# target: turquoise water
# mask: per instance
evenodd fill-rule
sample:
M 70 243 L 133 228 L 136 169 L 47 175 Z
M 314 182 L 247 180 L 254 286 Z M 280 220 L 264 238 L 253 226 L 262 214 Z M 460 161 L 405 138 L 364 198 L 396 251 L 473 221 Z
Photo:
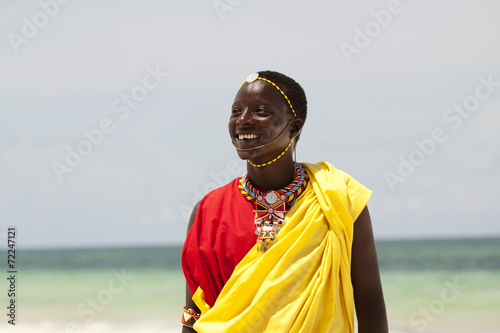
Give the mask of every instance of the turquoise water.
M 83 324 L 97 320 L 117 322 L 134 322 L 153 321 L 168 324 L 177 323 L 184 300 L 184 282 L 180 264 L 181 247 L 151 248 L 21 251 L 18 256 L 17 292 L 18 318 L 19 322 L 40 322 L 45 320 Z M 500 239 L 472 239 L 464 240 L 385 241 L 377 243 L 384 291 L 392 332 L 458 332 L 457 327 L 473 332 L 500 333 L 500 256 Z M 6 278 L 1 280 L 0 290 L 8 290 Z M 0 292 L 1 304 L 7 304 L 6 292 Z
M 388 241 L 377 244 L 381 274 L 388 314 L 392 328 L 398 328 L 403 332 L 473 332 L 500 333 L 500 239 L 462 239 L 456 240 Z
M 177 323 L 184 300 L 184 285 L 180 262 L 181 247 L 166 247 L 162 248 L 96 249 L 75 250 L 71 249 L 60 250 L 22 251 L 17 255 L 17 287 L 18 321 L 23 322 L 39 322 L 43 321 L 66 322 L 74 322 L 80 325 L 95 321 L 159 321 L 167 324 L 173 322 Z M 1 304 L 6 304 L 7 300 L 6 293 L 1 292 Z M 1 280 L 0 290 L 7 290 L 7 281 Z

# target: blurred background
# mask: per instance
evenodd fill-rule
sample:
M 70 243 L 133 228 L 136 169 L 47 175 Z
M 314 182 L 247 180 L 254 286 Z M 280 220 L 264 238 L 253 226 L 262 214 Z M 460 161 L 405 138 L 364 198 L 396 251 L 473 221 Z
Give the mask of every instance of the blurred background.
M 16 228 L 18 308 L 15 328 L 35 332 L 132 332 L 178 331 L 184 286 L 179 257 L 191 208 L 206 193 L 245 173 L 246 165 L 238 159 L 229 139 L 227 123 L 234 94 L 250 72 L 269 69 L 289 75 L 302 85 L 308 97 L 309 113 L 297 150 L 298 161 L 314 162 L 327 160 L 374 191 L 369 204 L 378 247 L 383 281 L 392 332 L 498 332 L 500 313 L 500 172 L 500 44 L 496 42 L 500 4 L 493 0 L 437 2 L 402 0 L 344 2 L 264 0 L 132 1 L 25 0 L 0 2 L 0 134 L 0 247 L 7 262 L 8 226 Z M 7 279 L 2 279 L 1 304 L 9 303 Z M 14 330 L 4 317 L 2 329 Z

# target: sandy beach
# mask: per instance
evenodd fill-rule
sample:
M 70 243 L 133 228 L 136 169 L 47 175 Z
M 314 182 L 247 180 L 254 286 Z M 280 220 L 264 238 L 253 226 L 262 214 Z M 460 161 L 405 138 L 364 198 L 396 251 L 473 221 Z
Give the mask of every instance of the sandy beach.
M 0 332 L 33 333 L 119 333 L 147 333 L 179 333 L 181 330 L 181 325 L 173 323 L 163 323 L 159 322 L 155 323 L 150 322 L 138 323 L 129 323 L 125 322 L 121 324 L 120 323 L 104 322 L 97 322 L 82 326 L 59 322 L 43 321 L 39 323 L 26 323 L 20 322 L 14 326 L 7 324 L 0 324 Z
M 179 333 L 181 330 L 181 325 L 173 322 L 153 322 L 149 321 L 145 322 L 129 323 L 126 322 L 120 323 L 100 321 L 83 326 L 72 326 L 67 323 L 47 321 L 43 321 L 38 323 L 32 322 L 25 323 L 21 322 L 14 326 L 6 324 L 0 324 L 0 331 L 5 332 L 28 333 L 144 333 Z M 402 323 L 391 325 L 390 333 L 469 333 L 473 332 L 490 333 L 500 333 L 497 327 L 499 325 L 492 322 L 475 323 L 464 319 L 453 322 L 436 322 L 422 330 L 418 328 L 413 328 L 408 324 Z

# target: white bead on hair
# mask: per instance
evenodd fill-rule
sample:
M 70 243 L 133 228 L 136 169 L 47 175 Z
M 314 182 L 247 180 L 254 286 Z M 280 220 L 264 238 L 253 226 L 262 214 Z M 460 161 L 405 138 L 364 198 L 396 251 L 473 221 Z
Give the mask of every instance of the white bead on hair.
M 254 74 L 250 74 L 247 78 L 246 81 L 249 83 L 255 81 L 259 76 L 259 74 L 257 73 L 252 73 Z

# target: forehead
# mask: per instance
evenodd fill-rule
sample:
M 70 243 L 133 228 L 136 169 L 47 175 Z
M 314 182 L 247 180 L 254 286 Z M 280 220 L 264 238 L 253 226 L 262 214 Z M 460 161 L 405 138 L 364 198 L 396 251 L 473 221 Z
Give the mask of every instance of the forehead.
M 250 83 L 246 82 L 238 91 L 234 99 L 234 103 L 260 103 L 271 104 L 276 106 L 287 105 L 285 100 L 281 93 L 274 86 L 267 82 L 261 80 L 257 80 Z

